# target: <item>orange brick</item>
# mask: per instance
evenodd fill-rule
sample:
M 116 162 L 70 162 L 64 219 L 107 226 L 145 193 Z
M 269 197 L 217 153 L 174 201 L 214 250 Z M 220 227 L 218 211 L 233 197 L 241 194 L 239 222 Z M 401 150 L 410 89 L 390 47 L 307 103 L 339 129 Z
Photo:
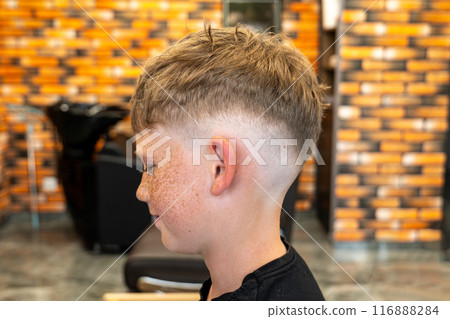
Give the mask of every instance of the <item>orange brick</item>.
M 383 57 L 383 48 L 381 47 L 375 47 L 351 46 L 347 46 L 345 47 L 341 47 L 340 52 L 341 57 L 345 59 L 371 59 L 369 58 L 378 59 L 382 59 Z
M 29 91 L 29 87 L 25 85 L 15 84 L 2 84 L 4 85 L 0 85 L 0 92 L 5 95 L 23 94 L 27 94 Z
M 448 127 L 448 123 L 446 119 L 440 118 L 436 118 L 438 119 L 426 119 L 424 122 L 424 130 L 429 131 L 442 132 L 446 132 Z
M 22 57 L 20 61 L 22 66 L 29 67 L 54 67 L 58 65 L 59 63 L 58 59 L 54 57 Z
M 420 10 L 420 9 L 424 8 L 425 4 L 423 1 L 419 0 L 386 0 L 385 3 L 385 10 L 388 11 L 399 11 L 416 10 Z
M 59 18 L 63 17 L 64 13 L 63 11 L 59 10 L 53 10 L 48 9 L 44 10 L 36 10 L 35 12 L 36 18 L 41 19 L 50 19 Z
M 405 116 L 405 110 L 404 108 L 396 107 L 391 107 L 387 108 L 377 108 L 369 109 L 364 112 L 364 115 L 379 117 L 388 118 L 401 118 Z
M 379 186 L 377 190 L 377 196 L 380 197 L 398 197 L 411 196 L 415 196 L 417 192 L 413 189 L 407 188 L 401 188 L 389 186 Z
M 59 28 L 66 29 L 64 28 L 71 29 L 82 29 L 85 25 L 85 20 L 80 18 L 73 18 L 63 17 L 65 18 L 61 18 L 53 20 L 53 24 L 55 28 Z
M 382 125 L 381 120 L 380 118 L 359 118 L 361 119 L 357 119 L 349 120 L 345 121 L 345 126 L 348 128 L 366 130 L 377 130 L 381 129 Z
M 361 109 L 357 107 L 351 106 L 340 106 L 338 109 L 338 114 L 339 118 L 344 119 L 348 119 L 359 118 L 361 114 Z
M 387 47 L 396 46 L 405 46 L 405 47 L 409 45 L 409 38 L 405 36 L 404 37 L 400 37 L 396 36 L 397 37 L 388 36 L 384 36 L 386 37 L 380 36 L 382 37 L 377 37 L 371 40 L 373 45 L 380 46 L 389 46 Z
M 342 82 L 340 83 L 339 84 L 339 90 L 340 94 L 348 95 L 360 93 L 359 92 L 360 87 L 358 82 Z
M 413 197 L 405 198 L 404 205 L 410 207 L 425 208 L 438 208 L 442 207 L 442 197 L 432 196 L 427 197 L 423 196 L 419 197 Z
M 439 118 L 439 117 L 446 118 L 448 115 L 448 108 L 446 107 L 439 106 L 435 107 L 431 106 L 425 106 L 423 107 L 417 107 L 409 111 L 410 115 L 416 117 L 421 117 L 428 118 L 426 117 Z
M 428 197 L 429 196 L 441 196 L 442 194 L 442 189 L 439 187 L 431 187 L 427 188 L 421 188 L 420 191 L 420 196 Z M 438 172 L 440 173 L 435 173 L 435 175 L 438 174 L 442 175 L 445 173 L 443 172 Z
M 335 230 L 352 229 L 358 229 L 359 227 L 359 221 L 356 219 L 336 219 L 334 222 L 334 228 Z
M 297 200 L 295 203 L 295 210 L 298 211 L 305 211 L 311 209 L 311 202 L 308 200 Z
M 392 207 L 392 208 L 401 206 L 400 205 L 400 199 L 398 198 L 373 198 L 369 200 L 371 207 L 378 208 Z
M 365 230 L 340 230 L 338 231 L 334 231 L 333 233 L 333 237 L 335 241 L 340 242 L 347 242 L 360 241 L 365 239 L 367 235 Z
M 443 212 L 441 208 L 421 208 L 419 212 L 419 218 L 425 220 L 442 220 L 443 214 Z
M 375 216 L 377 220 L 383 220 L 402 219 L 406 219 L 417 218 L 418 214 L 418 210 L 415 208 L 378 208 L 375 212 Z
M 13 56 L 14 57 L 32 57 L 37 55 L 37 54 L 36 50 L 28 48 L 0 48 L 0 55 L 3 57 Z M 0 32 L 1 34 L 1 30 L 0 28 Z
M 361 36 L 368 35 L 372 36 L 377 35 L 375 36 L 384 35 L 386 32 L 386 26 L 384 23 L 378 22 L 363 22 L 357 21 L 359 22 L 355 24 L 349 29 L 349 33 Z M 350 24 L 354 22 L 352 20 L 352 22 Z
M 364 94 L 400 94 L 404 92 L 404 84 L 400 82 L 386 83 L 372 83 L 366 82 L 361 84 L 361 93 Z
M 131 47 L 131 41 L 127 39 L 116 39 L 116 41 L 114 41 L 108 37 L 109 38 L 104 37 L 106 38 L 94 38 L 92 41 L 92 47 L 96 49 L 103 50 L 107 50 L 109 55 L 110 55 L 110 50 L 113 49 L 122 50 L 122 48 L 126 50 Z
M 442 237 L 442 233 L 441 230 L 437 229 L 422 229 L 418 231 L 418 236 L 420 241 L 440 241 Z
M 374 194 L 374 190 L 373 187 L 363 186 L 346 186 L 340 185 L 336 187 L 336 192 L 335 190 L 336 197 L 341 198 L 363 197 L 368 196 Z
M 60 78 L 57 76 L 49 76 L 37 75 L 39 76 L 35 76 L 31 77 L 31 83 L 36 84 L 34 85 L 47 84 L 57 84 L 60 82 Z
M 115 66 L 119 67 L 124 66 L 130 66 L 132 65 L 132 61 L 128 56 L 124 56 L 122 57 L 112 57 L 101 59 L 98 60 L 97 64 L 100 66 Z M 122 67 L 120 70 L 122 71 Z
M 450 14 L 447 10 L 447 12 L 443 11 L 423 11 L 420 13 L 420 17 L 421 21 L 427 22 L 438 23 L 443 23 L 447 24 L 450 20 Z
M 362 177 L 363 183 L 361 184 L 368 185 L 384 185 L 397 186 L 399 183 L 399 177 L 394 175 L 367 175 L 369 176 L 364 176 Z
M 400 227 L 403 229 L 423 229 L 429 227 L 429 223 L 423 221 L 415 220 L 405 220 L 401 222 Z
M 410 106 L 417 105 L 421 105 L 422 103 L 421 98 L 417 96 L 399 95 L 384 95 L 382 99 L 383 105 L 394 106 L 403 106 L 407 105 Z
M 445 170 L 444 166 L 437 166 L 433 165 L 431 166 L 423 166 L 422 168 L 422 172 L 424 175 L 435 174 L 444 174 L 445 172 Z
M 370 164 L 368 165 L 360 165 L 352 166 L 352 169 L 355 173 L 360 174 L 376 174 L 378 171 L 378 165 L 374 164 L 370 165 Z
M 400 177 L 400 182 L 402 185 L 409 186 L 418 186 L 416 187 L 425 186 L 434 186 L 438 187 L 443 186 L 444 181 L 442 177 L 443 176 L 435 176 L 415 175 L 404 175 Z
M 359 160 L 359 162 L 363 164 L 388 163 L 400 163 L 401 161 L 401 154 L 399 153 L 379 153 L 371 152 L 373 153 L 366 152 L 362 152 L 364 153 L 360 153 Z
M 157 25 L 156 21 L 142 20 L 135 20 L 133 21 L 132 22 L 132 28 L 139 29 L 152 29 L 156 27 Z
M 336 177 L 336 185 L 355 185 L 359 184 L 359 176 L 355 174 L 338 174 Z
M 39 95 L 28 95 L 27 98 L 28 102 L 34 105 L 39 105 L 46 106 L 57 103 L 60 99 L 61 98 L 57 95 L 48 94 L 44 95 L 43 95 L 37 94 Z
M 403 133 L 403 138 L 405 141 L 412 142 L 420 142 L 429 140 L 433 140 L 440 139 L 440 137 L 437 133 L 431 132 L 415 132 L 407 131 Z
M 393 229 L 398 227 L 398 222 L 396 221 L 390 221 L 370 220 L 366 220 L 362 223 L 364 227 L 364 228 L 375 229 Z
M 389 141 L 382 141 L 380 145 L 380 150 L 384 152 L 393 152 L 397 151 L 402 152 L 406 152 L 411 151 L 412 146 L 409 144 L 403 142 Z
M 449 47 L 450 47 L 450 39 L 447 34 L 443 36 L 432 36 L 420 38 L 417 38 L 415 44 L 418 46 L 428 47 L 432 46 Z
M 65 63 L 66 65 L 75 67 L 82 66 L 93 66 L 97 63 L 95 63 L 95 58 L 91 57 L 72 57 L 67 59 L 66 58 Z
M 119 28 L 111 31 L 110 33 L 114 39 L 118 40 L 119 39 L 140 39 L 148 37 L 148 31 L 144 29 L 125 29 Z
M 25 72 L 26 71 L 22 68 L 14 66 L 10 66 L 6 65 L 7 66 L 1 66 L 0 71 L 0 76 L 4 76 L 5 78 L 10 76 L 14 76 L 23 75 Z
M 403 119 L 389 119 L 385 121 L 385 127 L 389 129 L 402 130 L 422 130 L 424 126 L 424 121 L 421 119 L 409 119 L 405 118 Z
M 78 93 L 78 89 L 76 86 L 68 85 L 42 85 L 40 88 L 40 93 L 45 94 L 56 94 L 73 95 Z
M 446 62 L 437 61 L 419 60 L 408 60 L 406 66 L 408 71 L 420 71 L 424 72 L 431 71 L 436 70 L 434 71 L 439 71 L 443 70 L 447 68 L 447 66 Z
M 449 96 L 447 95 L 437 95 L 433 97 L 433 104 L 437 106 L 440 105 L 448 105 L 450 103 Z
M 70 39 L 72 38 L 68 38 L 63 40 L 63 44 L 65 48 L 72 49 L 90 49 L 92 46 L 92 40 L 85 38 L 76 38 Z M 94 55 L 94 51 L 92 51 L 92 55 Z
M 428 48 L 427 49 L 427 58 L 432 59 L 441 59 L 446 60 L 450 59 L 450 51 L 448 48 L 430 47 Z
M 383 72 L 382 77 L 384 81 L 400 81 L 407 82 L 418 81 L 422 78 L 420 74 L 407 72 L 401 71 L 387 71 Z
M 17 18 L 31 18 L 32 12 L 29 10 L 18 8 L 20 9 L 14 9 L 2 8 L 2 10 L 0 10 L 0 18 L 3 19 L 12 17 Z
M 134 85 L 118 85 L 120 86 L 116 86 L 116 94 L 120 96 L 130 96 L 130 98 L 134 91 Z
M 382 174 L 409 174 L 418 173 L 418 170 L 413 167 L 404 166 L 403 164 L 399 163 L 389 163 L 385 164 L 381 164 L 379 167 L 379 173 Z
M 95 82 L 94 77 L 90 76 L 87 76 L 78 75 L 74 76 L 70 76 L 66 78 L 66 83 L 70 85 L 80 85 L 78 86 L 93 85 Z
M 390 23 L 386 25 L 386 34 L 394 36 L 400 35 L 413 36 L 429 36 L 431 33 L 431 25 L 424 23 L 410 23 L 400 24 Z M 412 56 L 406 56 L 407 59 Z
M 384 141 L 389 140 L 394 141 L 398 141 L 402 139 L 402 135 L 401 132 L 397 131 L 391 131 L 384 130 L 380 131 L 372 131 L 364 132 L 365 138 L 375 141 Z
M 359 208 L 336 208 L 335 211 L 335 218 L 353 218 L 360 219 L 364 217 L 368 214 L 366 210 Z
M 342 21 L 342 22 L 351 24 L 355 22 L 356 21 L 360 22 L 365 21 L 367 16 L 364 12 L 364 10 L 354 9 L 353 10 L 349 9 L 344 9 L 342 12 L 342 17 L 341 15 Z
M 353 71 L 345 76 L 350 77 L 351 77 L 350 80 L 362 82 L 367 81 L 381 81 L 382 79 L 382 72 L 380 71 Z
M 435 95 L 440 89 L 440 87 L 435 84 L 431 83 L 408 83 L 407 88 L 407 93 L 408 93 L 412 95 Z
M 373 19 L 377 21 L 396 22 L 409 22 L 410 20 L 410 14 L 409 12 L 401 11 L 395 11 L 391 12 L 387 11 L 382 11 L 370 12 L 371 10 L 369 12 L 373 18 Z
M 417 239 L 417 234 L 415 230 L 396 230 L 380 229 L 375 231 L 375 238 L 377 241 L 398 242 L 415 242 Z
M 402 161 L 403 165 L 421 165 L 436 164 L 441 165 L 445 164 L 445 162 L 446 158 L 445 153 L 404 153 Z
M 68 100 L 72 103 L 80 103 L 93 104 L 98 102 L 98 96 L 93 94 L 76 94 L 78 95 L 68 97 Z
M 369 141 L 338 141 L 336 144 L 336 150 L 340 152 L 355 151 L 374 151 L 378 148 L 376 144 Z
M 426 73 L 426 82 L 431 83 L 443 83 L 441 84 L 449 83 L 450 80 L 449 73 L 448 71 L 441 71 L 439 72 L 430 72 Z
M 432 9 L 443 10 L 450 10 L 450 3 L 448 1 L 444 0 L 436 0 L 432 2 L 431 1 L 430 5 Z
M 353 96 L 351 96 L 350 101 L 351 104 L 356 105 L 363 107 L 377 107 L 381 105 L 381 96 L 357 95 Z

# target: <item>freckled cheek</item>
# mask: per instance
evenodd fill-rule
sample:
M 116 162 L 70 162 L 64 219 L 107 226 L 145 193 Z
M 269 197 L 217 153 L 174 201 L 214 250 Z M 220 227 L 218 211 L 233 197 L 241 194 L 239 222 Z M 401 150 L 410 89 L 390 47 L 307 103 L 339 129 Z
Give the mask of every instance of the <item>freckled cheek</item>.
M 185 231 L 191 231 L 195 228 L 196 220 L 201 212 L 201 198 L 202 186 L 200 181 L 186 191 L 187 188 L 195 181 L 198 176 L 187 171 L 180 171 L 175 174 L 171 174 L 171 177 L 160 176 L 161 182 L 154 183 L 155 187 L 152 187 L 152 205 L 159 215 L 165 213 L 161 218 L 165 225 L 173 230 L 178 229 Z M 170 206 L 171 208 L 167 210 Z

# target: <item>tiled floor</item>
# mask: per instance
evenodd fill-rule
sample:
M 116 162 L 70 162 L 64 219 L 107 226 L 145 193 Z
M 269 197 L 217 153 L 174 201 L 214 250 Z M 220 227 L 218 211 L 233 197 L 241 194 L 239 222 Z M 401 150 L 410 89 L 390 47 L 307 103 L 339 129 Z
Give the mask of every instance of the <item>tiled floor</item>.
M 54 216 L 41 219 L 41 230 L 39 235 L 33 233 L 28 214 L 16 215 L 0 228 L 0 300 L 76 300 L 83 294 L 80 300 L 100 300 L 105 292 L 123 292 L 127 290 L 123 280 L 123 267 L 125 259 L 118 254 L 96 254 L 85 251 L 73 230 L 69 216 Z M 450 300 L 450 262 L 440 261 L 440 254 L 438 248 L 400 247 L 382 246 L 377 249 L 360 247 L 362 246 L 333 248 L 312 214 L 297 214 L 297 221 L 322 247 L 321 249 L 298 225 L 294 224 L 293 244 L 308 263 L 320 285 L 327 300 L 371 300 L 372 296 L 376 300 Z

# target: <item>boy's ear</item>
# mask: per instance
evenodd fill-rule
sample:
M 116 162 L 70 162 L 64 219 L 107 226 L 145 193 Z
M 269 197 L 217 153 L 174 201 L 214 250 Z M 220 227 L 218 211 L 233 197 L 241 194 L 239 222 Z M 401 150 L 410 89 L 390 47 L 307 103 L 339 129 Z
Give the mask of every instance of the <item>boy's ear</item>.
M 236 162 L 236 155 L 234 147 L 230 144 L 229 140 L 221 136 L 214 136 L 210 141 L 209 146 L 210 152 L 216 155 L 217 159 L 213 161 L 211 167 L 211 171 L 213 183 L 211 189 L 211 193 L 214 195 L 219 195 L 226 189 L 230 186 L 233 180 L 235 174 Z

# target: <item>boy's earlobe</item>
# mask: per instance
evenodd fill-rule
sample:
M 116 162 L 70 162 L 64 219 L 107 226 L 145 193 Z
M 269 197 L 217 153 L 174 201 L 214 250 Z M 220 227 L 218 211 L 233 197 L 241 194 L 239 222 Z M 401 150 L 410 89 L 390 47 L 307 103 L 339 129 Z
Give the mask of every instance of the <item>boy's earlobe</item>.
M 211 171 L 213 183 L 211 187 L 211 193 L 214 195 L 219 195 L 226 189 L 230 186 L 233 180 L 235 174 L 236 162 L 236 155 L 235 150 L 233 146 L 228 139 L 221 136 L 215 136 L 210 140 L 209 149 L 213 153 L 217 156 L 217 160 L 214 161 L 211 166 Z

